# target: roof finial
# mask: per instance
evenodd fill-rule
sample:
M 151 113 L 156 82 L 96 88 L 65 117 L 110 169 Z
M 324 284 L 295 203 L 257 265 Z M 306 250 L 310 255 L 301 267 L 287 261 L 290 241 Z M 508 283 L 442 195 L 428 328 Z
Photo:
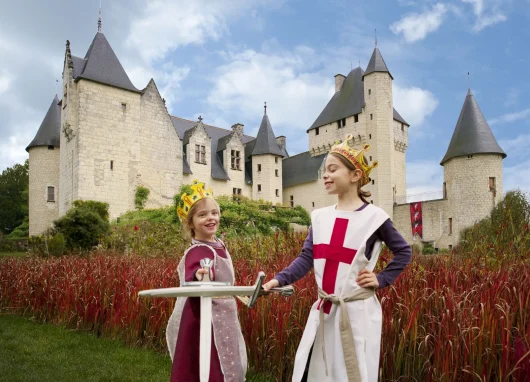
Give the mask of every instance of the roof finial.
M 56 95 L 60 94 L 59 93 L 58 83 L 58 79 L 56 79 Z
M 377 49 L 377 29 L 375 29 L 375 34 L 374 32 L 375 40 L 375 46 Z
M 199 122 L 202 122 L 203 119 L 201 114 L 198 118 Z
M 102 14 L 101 9 L 101 0 L 100 1 L 99 13 L 98 22 L 98 32 L 101 32 L 102 28 L 102 19 L 101 12 Z
M 468 77 L 467 75 L 468 79 L 468 90 L 470 90 L 470 72 L 467 73 Z
M 264 102 L 264 115 L 267 115 L 267 104 L 268 103 Z

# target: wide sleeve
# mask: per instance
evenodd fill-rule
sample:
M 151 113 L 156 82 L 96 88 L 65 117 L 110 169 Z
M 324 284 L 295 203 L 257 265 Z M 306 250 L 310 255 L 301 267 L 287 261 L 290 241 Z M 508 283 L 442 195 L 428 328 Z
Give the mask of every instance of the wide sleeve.
M 185 260 L 185 281 L 197 281 L 196 277 L 195 277 L 197 270 L 201 268 L 200 264 L 200 260 L 204 258 L 214 259 L 214 254 L 211 248 L 210 248 L 205 245 L 199 245 L 192 248 L 187 252 Z M 213 266 L 212 271 L 213 273 Z M 215 279 L 215 273 L 214 276 Z
M 383 271 L 376 275 L 379 284 L 379 288 L 383 288 L 392 284 L 410 262 L 412 258 L 412 251 L 410 246 L 397 230 L 390 219 L 387 219 L 375 233 L 380 240 L 384 242 L 389 249 L 393 254 L 393 258 L 387 265 Z
M 313 240 L 312 227 L 310 227 L 308 234 L 305 240 L 300 254 L 289 266 L 277 274 L 274 278 L 279 282 L 281 286 L 292 284 L 305 276 L 312 268 L 314 263 L 313 252 Z

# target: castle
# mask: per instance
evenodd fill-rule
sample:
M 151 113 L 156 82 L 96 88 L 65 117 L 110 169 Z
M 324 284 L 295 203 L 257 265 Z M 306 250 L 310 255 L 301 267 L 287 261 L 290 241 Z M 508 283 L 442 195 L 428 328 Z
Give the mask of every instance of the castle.
M 337 198 L 326 194 L 321 175 L 326 154 L 336 141 L 342 142 L 349 133 L 355 137 L 355 146 L 370 143 L 369 161 L 377 159 L 380 165 L 371 172 L 371 182 L 364 188 L 372 193 L 371 202 L 381 207 L 389 214 L 397 228 L 409 242 L 430 242 L 441 248 L 450 248 L 457 243 L 461 230 L 487 215 L 502 196 L 502 159 L 507 156 L 498 145 L 472 94 L 468 92 L 446 154 L 440 163 L 444 169 L 443 198 L 416 203 L 406 203 L 406 155 L 409 125 L 393 107 L 392 89 L 393 78 L 378 48 L 374 50 L 366 70 L 355 68 L 347 75 L 335 75 L 335 93 L 308 130 L 309 150 L 294 156 L 288 156 L 285 136 L 275 136 L 266 108 L 256 137 L 244 134 L 244 125 L 237 123 L 228 130 L 206 124 L 201 117 L 195 122 L 170 115 L 153 79 L 141 90 L 133 85 L 98 24 L 98 30 L 84 58 L 72 55 L 68 40 L 65 50 L 61 100 L 55 97 L 35 137 L 26 149 L 29 154 L 29 211 L 30 235 L 39 235 L 51 226 L 53 221 L 67 212 L 76 199 L 109 202 L 111 220 L 133 208 L 136 188 L 141 185 L 150 189 L 150 196 L 146 207 L 153 208 L 169 205 L 180 186 L 196 178 L 205 182 L 219 195 L 238 194 L 288 206 L 300 205 L 308 211 L 335 203 Z

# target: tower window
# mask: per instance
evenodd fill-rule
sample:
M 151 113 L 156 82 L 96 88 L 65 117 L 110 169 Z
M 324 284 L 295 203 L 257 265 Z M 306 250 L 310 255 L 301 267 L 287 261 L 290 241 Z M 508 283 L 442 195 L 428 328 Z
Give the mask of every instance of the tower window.
M 258 184 L 257 187 L 257 191 L 260 192 L 262 191 L 261 186 L 261 184 Z
M 290 206 L 293 207 L 294 207 L 294 196 L 292 195 L 290 195 Z
M 275 192 L 276 196 L 279 197 L 279 189 L 276 189 Z
M 260 172 L 261 172 L 261 164 L 257 164 L 257 171 Z
M 52 145 L 48 145 L 48 150 L 54 150 L 54 146 Z
M 315 207 L 315 202 L 312 202 L 312 207 Z
M 113 170 L 113 160 L 111 160 L 110 163 L 110 169 Z
M 369 95 L 371 95 L 371 89 L 369 89 L 368 92 Z
M 447 184 L 445 181 L 443 184 L 443 199 L 447 199 Z
M 319 128 L 316 128 L 315 131 L 315 135 L 319 135 Z
M 372 137 L 370 133 L 369 135 L 369 139 L 373 138 Z
M 360 115 L 356 114 L 354 116 L 354 123 L 357 123 L 359 120 L 359 116 Z
M 279 170 L 277 169 L 275 169 L 275 176 L 278 177 L 279 177 Z
M 473 155 L 468 155 L 467 157 L 468 159 L 472 159 L 473 157 Z
M 369 160 L 372 161 L 372 156 L 369 156 Z
M 370 200 L 370 203 L 373 204 L 373 200 Z
M 452 218 L 449 218 L 448 221 L 448 232 L 450 236 L 453 232 L 453 227 L 452 222 L 453 224 Z
M 127 104 L 125 103 L 121 103 L 121 107 L 122 111 L 123 111 L 125 112 L 127 108 Z
M 496 178 L 494 177 L 489 177 L 489 189 L 490 191 L 494 191 L 496 188 Z
M 47 202 L 55 202 L 55 187 L 53 186 L 48 186 L 47 189 Z
M 370 120 L 373 120 L 373 114 L 370 114 Z
M 277 165 L 278 161 L 278 157 L 275 157 L 275 162 Z
M 376 184 L 375 183 L 375 181 L 373 178 L 371 182 L 372 182 L 372 185 Z
M 401 129 L 404 133 L 404 125 L 405 124 L 401 123 Z

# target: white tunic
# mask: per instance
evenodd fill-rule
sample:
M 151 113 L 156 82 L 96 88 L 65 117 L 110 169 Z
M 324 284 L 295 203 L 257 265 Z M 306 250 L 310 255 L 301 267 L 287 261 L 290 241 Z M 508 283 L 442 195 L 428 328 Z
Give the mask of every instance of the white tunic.
M 365 208 L 359 211 L 344 211 L 336 210 L 336 205 L 312 211 L 314 270 L 317 286 L 329 294 L 344 298 L 361 288 L 356 281 L 359 272 L 363 269 L 373 270 L 377 262 L 382 243 L 378 239 L 375 243 L 369 260 L 365 257 L 366 243 L 371 236 L 389 217 L 383 210 L 369 203 Z M 324 309 L 325 348 L 327 361 L 327 375 L 323 355 L 321 334 L 317 335 L 320 326 L 319 311 L 321 303 L 320 299 L 313 304 L 296 356 L 293 377 L 293 381 L 299 382 L 303 376 L 311 348 L 313 347 L 309 370 L 308 381 L 320 382 L 329 381 L 348 381 L 339 328 L 340 306 L 322 304 Z M 377 381 L 378 377 L 382 316 L 381 306 L 375 295 L 367 299 L 354 301 L 346 303 L 349 315 L 361 378 L 362 382 Z

